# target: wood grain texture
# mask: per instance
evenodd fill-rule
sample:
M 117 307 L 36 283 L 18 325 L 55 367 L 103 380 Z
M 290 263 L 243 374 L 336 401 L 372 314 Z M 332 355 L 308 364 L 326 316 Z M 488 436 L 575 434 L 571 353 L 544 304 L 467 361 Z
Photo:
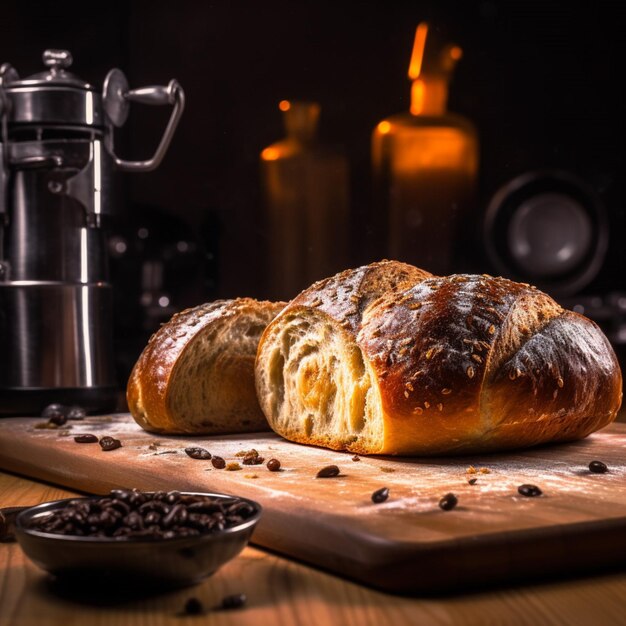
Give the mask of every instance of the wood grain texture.
M 147 598 L 110 596 L 105 593 L 60 592 L 43 571 L 27 560 L 17 544 L 0 544 L 0 626 L 68 626 L 72 625 L 163 626 L 179 626 L 183 623 L 228 626 L 258 626 L 265 623 L 274 626 L 379 626 L 384 623 L 399 626 L 466 626 L 489 623 L 495 624 L 543 626 L 623 625 L 626 609 L 626 573 L 621 573 L 476 593 L 434 598 L 411 599 L 387 595 L 254 548 L 249 548 L 200 585 Z M 75 495 L 63 489 L 0 473 L 0 502 L 2 506 L 32 504 Z M 230 612 L 212 611 L 201 617 L 182 619 L 179 614 L 187 599 L 195 596 L 207 607 L 217 606 L 224 595 L 245 592 L 249 601 L 244 609 Z
M 68 432 L 34 428 L 41 419 L 11 418 L 0 421 L 0 465 L 5 469 L 95 493 L 119 486 L 152 489 L 218 491 L 250 497 L 264 505 L 264 516 L 253 538 L 255 543 L 381 588 L 401 592 L 416 592 L 469 587 L 559 573 L 572 573 L 626 562 L 626 427 L 618 423 L 580 442 L 504 454 L 450 459 L 408 459 L 363 457 L 355 462 L 349 454 L 293 444 L 271 434 L 204 438 L 158 437 L 142 431 L 127 414 L 76 421 Z M 266 459 L 279 458 L 285 471 L 271 473 L 263 466 L 245 466 L 239 471 L 215 470 L 209 462 L 190 459 L 183 450 L 188 446 L 203 446 L 229 461 L 242 461 L 237 452 L 255 447 Z M 73 435 L 86 432 L 119 436 L 124 447 L 104 453 L 97 444 L 75 444 Z M 521 483 L 537 484 L 545 494 L 538 498 L 524 498 L 516 492 Z M 457 494 L 460 504 L 452 511 L 442 511 L 436 503 L 448 491 Z M 339 478 L 315 479 L 318 469 L 333 462 L 342 469 Z M 386 485 L 392 494 L 387 502 L 375 506 L 370 499 L 372 491 Z M 587 463 L 596 458 L 608 463 L 611 472 L 602 475 L 590 474 Z M 476 486 L 468 485 L 469 476 L 477 477 Z M 466 473 L 470 465 L 479 469 L 477 474 Z

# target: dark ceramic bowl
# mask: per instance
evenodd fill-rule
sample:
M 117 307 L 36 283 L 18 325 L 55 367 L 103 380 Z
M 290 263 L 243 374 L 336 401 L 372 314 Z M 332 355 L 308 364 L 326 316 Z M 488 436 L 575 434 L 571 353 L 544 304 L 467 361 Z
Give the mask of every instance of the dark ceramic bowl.
M 81 581 L 96 579 L 107 584 L 123 585 L 128 583 L 146 585 L 182 586 L 195 583 L 217 571 L 221 566 L 241 552 L 246 545 L 261 514 L 261 506 L 252 500 L 215 493 L 182 492 L 191 495 L 204 495 L 226 501 L 243 501 L 253 506 L 255 511 L 253 515 L 240 524 L 221 531 L 194 536 L 165 539 L 157 538 L 120 538 L 69 536 L 43 532 L 32 528 L 33 521 L 55 510 L 64 508 L 69 502 L 82 499 L 73 498 L 46 503 L 25 509 L 17 517 L 15 525 L 16 537 L 26 555 L 37 565 L 55 576 Z

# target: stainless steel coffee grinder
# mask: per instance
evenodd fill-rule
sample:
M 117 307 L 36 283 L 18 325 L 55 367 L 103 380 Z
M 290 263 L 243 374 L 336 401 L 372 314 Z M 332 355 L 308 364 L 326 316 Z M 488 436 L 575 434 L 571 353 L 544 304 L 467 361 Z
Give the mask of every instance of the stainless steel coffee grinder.
M 109 282 L 105 225 L 114 211 L 111 182 L 116 170 L 137 172 L 155 169 L 164 156 L 184 108 L 184 92 L 175 79 L 166 86 L 153 86 L 130 90 L 124 75 L 119 69 L 110 70 L 101 92 L 68 71 L 73 59 L 67 50 L 46 50 L 42 56 L 47 69 L 23 80 L 7 62 L 0 69 L 0 415 L 38 414 L 46 403 L 79 404 L 88 410 L 105 411 L 114 408 L 118 391 L 116 382 L 112 344 L 113 310 L 112 286 Z M 126 161 L 117 156 L 114 149 L 114 128 L 124 125 L 131 102 L 174 107 L 156 153 L 146 161 Z

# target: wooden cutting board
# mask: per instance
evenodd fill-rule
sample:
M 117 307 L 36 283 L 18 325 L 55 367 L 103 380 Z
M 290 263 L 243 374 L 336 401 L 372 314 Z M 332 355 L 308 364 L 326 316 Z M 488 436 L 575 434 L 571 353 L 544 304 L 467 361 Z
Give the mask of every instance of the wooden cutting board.
M 213 437 L 159 437 L 141 430 L 128 414 L 92 417 L 57 430 L 37 429 L 42 418 L 7 418 L 0 420 L 0 468 L 88 492 L 103 493 L 114 487 L 135 487 L 146 490 L 183 490 L 224 492 L 248 497 L 260 502 L 265 510 L 253 538 L 254 543 L 388 591 L 407 593 L 438 592 L 578 572 L 626 564 L 626 424 L 615 424 L 579 442 L 503 454 L 441 459 L 400 459 L 388 457 L 361 457 L 290 443 L 271 433 Z M 244 466 L 238 471 L 215 470 L 209 461 L 194 460 L 185 454 L 184 447 L 201 446 L 231 462 L 242 460 L 236 453 L 254 448 L 266 459 L 279 458 L 284 471 L 270 473 L 265 466 Z M 87 432 L 120 438 L 124 447 L 110 452 L 103 452 L 98 444 L 75 444 L 73 436 Z M 523 483 L 537 484 L 544 493 L 539 498 L 520 497 L 516 488 Z M 458 506 L 449 512 L 439 509 L 438 500 L 449 491 L 458 496 Z M 317 470 L 329 464 L 337 464 L 342 472 L 337 478 L 316 479 Z M 382 504 L 371 503 L 371 492 L 385 486 L 390 489 L 390 498 Z M 603 460 L 611 470 L 605 474 L 590 474 L 588 464 L 593 459 Z M 467 483 L 472 476 L 478 479 L 473 486 Z M 478 473 L 467 473 L 472 465 Z

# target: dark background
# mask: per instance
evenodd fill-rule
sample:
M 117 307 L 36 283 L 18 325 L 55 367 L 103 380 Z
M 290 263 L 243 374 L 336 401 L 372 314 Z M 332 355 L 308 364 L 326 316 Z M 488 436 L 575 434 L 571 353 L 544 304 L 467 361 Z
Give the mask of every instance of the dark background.
M 370 133 L 378 121 L 391 114 L 408 109 L 410 84 L 406 76 L 416 24 L 426 19 L 446 27 L 452 39 L 465 50 L 451 85 L 450 109 L 471 118 L 480 132 L 481 155 L 479 198 L 474 210 L 471 252 L 465 271 L 490 271 L 479 235 L 484 208 L 498 187 L 522 172 L 553 166 L 579 175 L 599 193 L 611 218 L 611 242 L 607 261 L 588 292 L 626 289 L 621 252 L 624 199 L 624 102 L 622 90 L 626 2 L 504 2 L 482 1 L 264 2 L 112 1 L 102 4 L 83 2 L 4 2 L 0 27 L 0 62 L 10 61 L 23 77 L 41 70 L 41 52 L 48 47 L 69 48 L 75 57 L 73 71 L 98 87 L 111 67 L 122 67 L 132 87 L 165 83 L 175 76 L 185 88 L 188 105 L 167 157 L 156 173 L 120 175 L 119 211 L 112 231 L 129 241 L 131 254 L 113 261 L 113 277 L 119 292 L 118 342 L 129 347 L 129 363 L 149 330 L 137 306 L 139 275 L 137 256 L 161 253 L 169 244 L 167 288 L 176 309 L 219 297 L 243 295 L 263 297 L 267 285 L 262 260 L 265 238 L 259 188 L 259 152 L 284 134 L 277 102 L 284 98 L 317 100 L 322 106 L 321 135 L 346 149 L 352 173 L 352 266 L 374 260 L 371 239 Z M 119 150 L 127 158 L 145 158 L 155 149 L 170 110 L 135 105 L 124 130 L 119 131 Z M 150 225 L 150 238 L 139 245 L 133 238 L 140 225 Z M 179 240 L 190 241 L 192 254 L 184 254 L 171 245 Z

